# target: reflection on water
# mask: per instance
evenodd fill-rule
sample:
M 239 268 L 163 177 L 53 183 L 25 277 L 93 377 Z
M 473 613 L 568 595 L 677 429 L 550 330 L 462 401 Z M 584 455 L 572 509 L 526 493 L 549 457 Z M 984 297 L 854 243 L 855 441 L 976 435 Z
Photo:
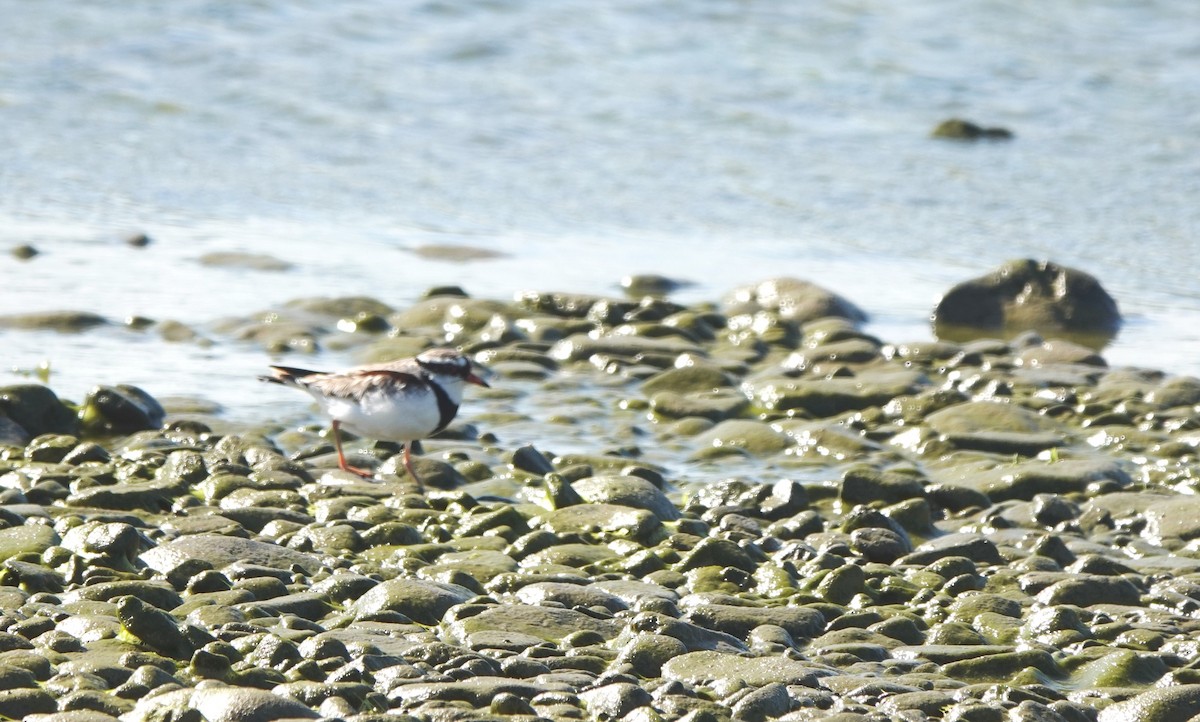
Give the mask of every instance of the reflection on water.
M 5 369 L 51 364 L 51 384 L 78 399 L 92 383 L 136 383 L 155 393 L 216 398 L 236 415 L 258 403 L 252 379 L 269 359 L 263 352 L 212 333 L 215 320 L 264 312 L 297 297 L 366 295 L 402 308 L 431 286 L 458 285 L 478 297 L 508 298 L 526 288 L 615 294 L 623 274 L 653 272 L 693 282 L 674 297 L 682 302 L 715 301 L 738 285 L 780 275 L 809 279 L 845 296 L 872 315 L 868 330 L 891 342 L 930 338 L 929 313 L 946 289 L 1013 258 L 1047 259 L 1094 274 L 1118 300 L 1127 323 L 1104 355 L 1109 361 L 1200 374 L 1200 293 L 1192 263 L 1200 217 L 1195 191 L 1200 144 L 1200 94 L 1195 93 L 1195 27 L 1200 26 L 1200 4 L 1160 3 L 1014 5 L 1006 2 L 810 3 L 504 2 L 397 4 L 374 0 L 302 5 L 274 0 L 252 3 L 43 3 L 0 0 L 7 31 L 0 70 L 0 251 L 28 243 L 39 255 L 0 260 L 0 313 L 63 309 L 95 311 L 112 323 L 76 336 L 0 330 Z M 1014 130 L 1011 143 L 939 143 L 929 132 L 950 116 Z M 215 253 L 266 255 L 288 269 L 269 274 L 239 265 L 203 266 L 198 260 Z M 124 320 L 138 316 L 190 326 L 201 342 L 165 343 L 161 323 L 135 331 Z M 139 231 L 152 239 L 144 248 L 124 242 Z M 325 349 L 328 367 L 349 354 Z M 0 382 L 27 378 L 4 370 Z

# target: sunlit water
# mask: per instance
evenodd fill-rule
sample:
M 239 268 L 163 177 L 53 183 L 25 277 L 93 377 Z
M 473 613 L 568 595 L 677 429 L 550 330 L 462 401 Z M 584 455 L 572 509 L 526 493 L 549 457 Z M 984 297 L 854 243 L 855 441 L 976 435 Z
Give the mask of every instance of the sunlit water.
M 810 279 L 850 298 L 872 315 L 869 330 L 890 341 L 929 338 L 928 315 L 941 291 L 1013 257 L 1048 259 L 1094 273 L 1117 299 L 1128 321 L 1107 360 L 1200 375 L 1200 240 L 1200 4 L 1164 2 L 732 2 L 343 2 L 0 2 L 0 249 L 29 242 L 42 252 L 28 263 L 0 255 L 0 313 L 67 308 L 93 310 L 117 321 L 135 315 L 204 325 L 306 296 L 369 295 L 401 308 L 433 285 L 456 283 L 478 297 L 506 297 L 526 288 L 611 293 L 626 273 L 655 272 L 692 281 L 679 301 L 716 300 L 739 284 L 782 274 Z M 214 336 L 214 346 L 163 343 L 155 334 L 112 327 L 75 335 L 1 331 L 3 384 L 47 360 L 56 391 L 77 399 L 94 383 L 136 383 L 156 395 L 200 396 L 220 402 L 231 418 L 255 419 L 279 407 L 252 379 L 270 359 L 262 350 Z M 971 144 L 931 140 L 930 129 L 953 115 L 1013 130 L 1012 142 Z M 214 268 L 196 262 L 205 253 L 230 250 L 270 254 L 294 264 L 284 273 Z M 411 250 L 431 243 L 494 249 L 499 257 L 462 264 L 423 259 Z M 133 249 L 121 239 L 145 231 L 155 242 Z M 347 360 L 332 354 L 312 363 L 331 366 Z

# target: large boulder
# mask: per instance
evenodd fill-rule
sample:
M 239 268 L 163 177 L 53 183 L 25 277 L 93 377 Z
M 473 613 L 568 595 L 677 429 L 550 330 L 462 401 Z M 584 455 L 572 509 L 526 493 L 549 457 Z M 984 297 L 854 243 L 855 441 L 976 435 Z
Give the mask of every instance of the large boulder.
M 1101 348 L 1115 337 L 1120 327 L 1121 317 L 1116 302 L 1092 275 L 1047 261 L 1011 260 L 989 274 L 957 284 L 941 298 L 933 312 L 934 331 L 939 338 L 960 341 L 999 336 L 1009 338 L 1026 331 L 1035 331 L 1046 336 L 1061 336 L 1094 348 Z

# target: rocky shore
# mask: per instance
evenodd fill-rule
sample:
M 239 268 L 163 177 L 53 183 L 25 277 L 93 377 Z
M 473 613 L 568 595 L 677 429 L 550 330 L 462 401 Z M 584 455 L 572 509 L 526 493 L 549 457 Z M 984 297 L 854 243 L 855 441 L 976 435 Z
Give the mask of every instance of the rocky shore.
M 670 279 L 635 277 L 625 298 L 530 292 L 509 300 L 475 299 L 448 287 L 403 310 L 366 298 L 310 299 L 181 335 L 259 344 L 271 354 L 350 348 L 363 362 L 410 354 L 437 343 L 461 346 L 492 373 L 492 389 L 467 398 L 460 420 L 425 446 L 416 466 L 431 490 L 418 495 L 391 443 L 351 442 L 355 466 L 377 469 L 377 484 L 337 471 L 327 427 L 316 417 L 300 428 L 273 420 L 237 432 L 129 386 L 99 388 L 76 406 L 38 383 L 0 388 L 0 717 L 37 722 L 343 720 L 668 720 L 1181 722 L 1200 718 L 1200 381 L 1152 370 L 1108 367 L 1099 351 L 1050 331 L 1000 339 L 887 343 L 860 330 L 865 315 L 846 300 L 806 282 L 782 278 L 733 292 L 723 302 L 685 306 L 670 301 Z M 1115 333 L 1115 304 L 1099 326 Z M 304 403 L 281 393 L 280 408 Z

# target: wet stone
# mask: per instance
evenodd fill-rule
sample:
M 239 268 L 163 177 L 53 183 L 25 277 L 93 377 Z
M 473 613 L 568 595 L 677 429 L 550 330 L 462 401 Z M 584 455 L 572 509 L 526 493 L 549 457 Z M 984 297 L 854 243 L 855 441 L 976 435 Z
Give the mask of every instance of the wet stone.
M 791 410 L 803 411 L 814 417 L 823 418 L 883 405 L 897 396 L 914 394 L 928 382 L 922 373 L 908 370 L 861 371 L 857 376 L 814 379 L 799 379 L 777 378 L 748 381 L 745 385 L 754 405 L 769 410 L 783 412 Z
M 654 394 L 650 401 L 650 407 L 653 413 L 664 419 L 703 419 L 716 422 L 739 417 L 749 408 L 750 404 L 744 394 L 733 390 L 719 390 L 710 392 L 699 392 L 679 393 L 671 391 L 661 391 Z
M 611 719 L 623 718 L 637 708 L 649 705 L 652 700 L 650 694 L 637 685 L 629 683 L 619 683 L 601 686 L 581 693 L 580 697 L 591 714 L 598 718 Z
M 1034 455 L 1045 449 L 1065 445 L 1069 439 L 1067 429 L 1044 416 L 1012 404 L 987 401 L 978 401 L 951 406 L 931 414 L 925 419 L 929 426 L 956 447 L 1005 454 Z
M 218 569 L 238 561 L 246 561 L 275 569 L 290 569 L 293 565 L 313 571 L 321 567 L 319 560 L 314 556 L 261 541 L 209 534 L 197 534 L 182 537 L 159 545 L 143 553 L 140 558 L 152 569 L 165 573 L 186 561 L 196 559 L 201 560 Z
M 727 420 L 718 424 L 713 428 L 699 435 L 695 440 L 697 447 L 709 447 L 710 451 L 723 453 L 727 451 L 743 452 L 753 456 L 767 456 L 779 453 L 789 446 L 789 438 L 763 422 L 748 420 Z
M 696 651 L 679 656 L 663 664 L 663 678 L 695 685 L 707 685 L 723 679 L 740 679 L 751 686 L 759 687 L 774 683 L 815 687 L 818 679 L 822 674 L 819 668 L 802 662 L 782 657 L 741 657 L 714 651 Z
M 669 392 L 688 395 L 710 393 L 719 389 L 731 388 L 735 385 L 729 375 L 717 368 L 703 365 L 695 365 L 665 370 L 642 382 L 642 392 L 648 396 L 653 396 L 662 392 Z
M 990 465 L 986 468 L 974 470 L 958 469 L 950 473 L 934 472 L 934 481 L 941 481 L 945 487 L 956 487 L 983 494 L 993 501 L 1002 501 L 1011 499 L 1030 500 L 1041 494 L 1066 494 L 1086 492 L 1092 485 L 1109 484 L 1115 487 L 1125 487 L 1133 483 L 1127 465 L 1114 461 L 1104 460 L 1066 459 L 1055 462 L 1037 459 L 1014 463 Z
M 28 525 L 0 530 L 0 559 L 7 559 L 26 554 L 40 554 L 60 542 L 59 536 L 52 528 L 42 525 Z
M 685 614 L 685 619 L 700 626 L 721 631 L 744 640 L 752 630 L 763 625 L 771 625 L 781 628 L 797 639 L 816 637 L 825 626 L 826 619 L 819 611 L 802 607 L 756 607 L 715 604 L 704 604 L 691 609 Z
M 160 428 L 165 418 L 165 411 L 156 399 L 138 387 L 127 385 L 95 387 L 85 398 L 80 414 L 84 426 L 94 433 L 113 434 L 128 434 L 137 431 Z
M 547 530 L 561 536 L 572 534 L 585 534 L 597 532 L 623 532 L 635 539 L 647 540 L 662 527 L 658 518 L 648 511 L 620 505 L 597 503 L 582 505 L 570 506 L 548 512 L 541 518 Z
M 884 472 L 865 467 L 857 467 L 846 471 L 843 475 L 839 489 L 839 498 L 844 502 L 852 504 L 861 504 L 879 501 L 889 503 L 924 497 L 924 485 L 921 479 L 913 475 L 890 472 Z
M 902 563 L 922 566 L 945 557 L 963 557 L 979 563 L 992 564 L 1002 563 L 1002 559 L 995 544 L 982 536 L 963 533 L 956 533 L 943 536 L 920 545 L 913 552 L 902 559 Z
M 44 386 L 33 384 L 0 387 L 0 419 L 5 417 L 26 434 L 24 441 L 45 434 L 61 434 L 76 435 L 79 430 L 79 422 L 74 412 L 59 400 L 52 390 Z
M 661 521 L 672 521 L 679 518 L 680 514 L 664 493 L 652 483 L 644 479 L 633 476 L 606 475 L 587 478 L 573 482 L 571 486 L 585 502 L 596 504 L 611 504 L 647 510 L 652 513 Z
M 479 614 L 451 623 L 450 632 L 455 638 L 466 640 L 471 634 L 482 631 L 496 631 L 515 632 L 540 638 L 546 641 L 556 643 L 576 632 L 583 630 L 598 633 L 602 639 L 610 639 L 616 636 L 619 627 L 616 622 L 597 618 L 571 609 L 517 604 L 484 610 Z
M 439 623 L 445 614 L 452 606 L 465 602 L 476 595 L 470 590 L 456 585 L 430 581 L 403 579 L 394 579 L 382 583 L 370 589 L 351 608 L 358 615 L 376 615 L 382 612 L 396 612 L 419 623 L 430 625 Z
M 785 317 L 806 321 L 820 318 L 839 317 L 856 322 L 865 321 L 867 317 L 864 312 L 848 300 L 813 283 L 795 278 L 781 277 L 734 290 L 726 299 L 726 307 L 734 307 L 749 304 L 762 308 L 776 310 Z
M 1122 321 L 1116 303 L 1095 278 L 1084 272 L 1047 261 L 1021 259 L 1008 262 L 989 274 L 961 283 L 948 291 L 934 309 L 934 327 L 938 337 L 956 339 L 994 336 L 997 331 L 1009 335 L 1030 330 L 1061 336 L 1073 335 L 1088 346 L 1100 347 L 1117 333 Z

